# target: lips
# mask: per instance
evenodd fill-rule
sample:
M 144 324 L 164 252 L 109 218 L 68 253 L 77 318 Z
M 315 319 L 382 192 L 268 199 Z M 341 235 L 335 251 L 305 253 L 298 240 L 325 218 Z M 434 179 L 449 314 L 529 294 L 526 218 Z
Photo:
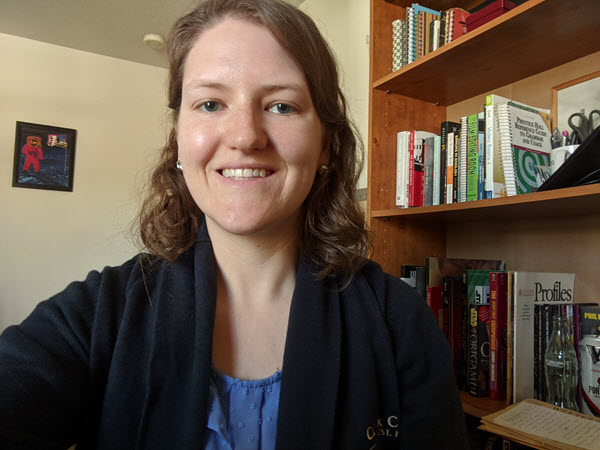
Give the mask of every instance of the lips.
M 233 168 L 231 169 L 223 169 L 219 171 L 222 176 L 226 178 L 231 178 L 241 180 L 259 178 L 264 178 L 269 176 L 274 172 L 270 169 L 242 168 Z

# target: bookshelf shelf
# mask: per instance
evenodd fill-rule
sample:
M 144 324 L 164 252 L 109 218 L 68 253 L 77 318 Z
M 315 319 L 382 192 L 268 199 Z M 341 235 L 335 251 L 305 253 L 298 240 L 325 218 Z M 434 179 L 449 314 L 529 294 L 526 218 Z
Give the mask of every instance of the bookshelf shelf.
M 446 223 L 478 220 L 505 219 L 510 217 L 512 220 L 519 219 L 570 217 L 600 214 L 600 184 L 595 185 L 575 187 L 502 198 L 417 208 L 380 210 L 372 211 L 371 218 L 386 218 L 399 217 L 410 220 L 433 220 Z
M 494 413 L 503 409 L 507 406 L 506 401 L 502 401 L 492 400 L 488 398 L 477 398 L 472 396 L 465 391 L 461 391 L 460 394 L 464 412 L 470 415 L 481 418 L 482 417 Z
M 448 120 L 456 121 L 466 109 L 471 114 L 481 107 L 487 93 L 496 93 L 542 107 L 550 107 L 552 87 L 600 69 L 600 0 L 530 0 L 449 44 L 392 73 L 392 20 L 405 18 L 405 10 L 414 0 L 371 0 L 368 184 L 367 217 L 373 240 L 373 258 L 387 272 L 399 277 L 402 264 L 423 265 L 427 257 L 504 259 L 509 270 L 519 270 L 576 273 L 575 288 L 579 301 L 600 302 L 600 278 L 597 273 L 600 238 L 600 184 L 568 188 L 504 198 L 419 208 L 395 209 L 396 168 L 396 135 L 401 130 L 422 130 L 439 134 L 441 122 Z M 471 396 L 463 391 L 461 397 L 465 413 L 480 418 L 504 408 L 506 403 Z M 421 5 L 441 10 L 456 6 L 469 10 L 483 0 L 420 0 Z
M 373 88 L 445 106 L 450 105 L 593 53 L 598 49 L 597 43 L 600 39 L 600 29 L 597 19 L 600 15 L 600 3 L 596 0 L 530 0 L 503 15 L 393 73 L 386 74 L 373 83 Z M 560 32 L 548 32 L 548 28 L 560 30 Z

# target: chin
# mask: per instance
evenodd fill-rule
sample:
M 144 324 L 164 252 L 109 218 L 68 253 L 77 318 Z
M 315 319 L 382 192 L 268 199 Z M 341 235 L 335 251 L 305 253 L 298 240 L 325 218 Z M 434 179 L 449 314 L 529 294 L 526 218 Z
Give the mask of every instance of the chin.
M 287 229 L 290 234 L 296 234 L 296 228 L 297 221 L 285 220 L 283 221 L 264 217 L 256 218 L 248 217 L 246 214 L 242 220 L 237 214 L 235 217 L 231 216 L 221 220 L 213 218 L 209 219 L 221 229 L 236 236 L 244 236 L 263 235 L 270 236 L 281 235 L 281 232 Z

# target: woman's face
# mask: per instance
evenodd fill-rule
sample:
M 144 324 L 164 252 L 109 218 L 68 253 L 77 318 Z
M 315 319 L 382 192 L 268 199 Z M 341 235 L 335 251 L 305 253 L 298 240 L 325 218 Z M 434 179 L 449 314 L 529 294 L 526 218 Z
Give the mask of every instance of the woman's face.
M 293 234 L 299 230 L 303 200 L 307 197 L 319 166 L 328 162 L 329 152 L 324 146 L 323 127 L 315 110 L 304 75 L 297 63 L 277 42 L 266 28 L 239 19 L 227 18 L 199 36 L 188 55 L 183 72 L 182 102 L 177 125 L 178 156 L 182 163 L 185 180 L 193 198 L 205 215 L 210 229 L 215 226 L 230 233 L 241 235 L 289 229 Z

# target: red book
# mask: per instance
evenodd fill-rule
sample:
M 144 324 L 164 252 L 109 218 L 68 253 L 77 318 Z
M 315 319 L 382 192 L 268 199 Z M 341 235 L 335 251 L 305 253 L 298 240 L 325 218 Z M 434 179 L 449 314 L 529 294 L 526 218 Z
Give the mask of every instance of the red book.
M 489 370 L 489 397 L 493 400 L 504 400 L 506 397 L 506 373 L 507 355 L 506 351 L 507 347 L 507 300 L 507 272 L 490 272 L 490 307 L 491 311 L 490 318 L 490 347 Z
M 414 130 L 410 132 L 409 141 L 409 153 L 408 157 L 409 167 L 409 180 L 408 207 L 416 207 L 423 206 L 424 168 L 424 155 L 423 142 L 425 138 L 437 136 L 435 133 Z
M 508 0 L 498 0 L 490 4 L 466 17 L 466 31 L 468 32 L 472 31 L 493 19 L 516 7 L 515 4 Z
M 442 330 L 446 333 L 444 329 L 444 312 L 443 297 L 442 286 L 428 286 L 426 294 L 426 302 L 433 312 L 436 319 Z

